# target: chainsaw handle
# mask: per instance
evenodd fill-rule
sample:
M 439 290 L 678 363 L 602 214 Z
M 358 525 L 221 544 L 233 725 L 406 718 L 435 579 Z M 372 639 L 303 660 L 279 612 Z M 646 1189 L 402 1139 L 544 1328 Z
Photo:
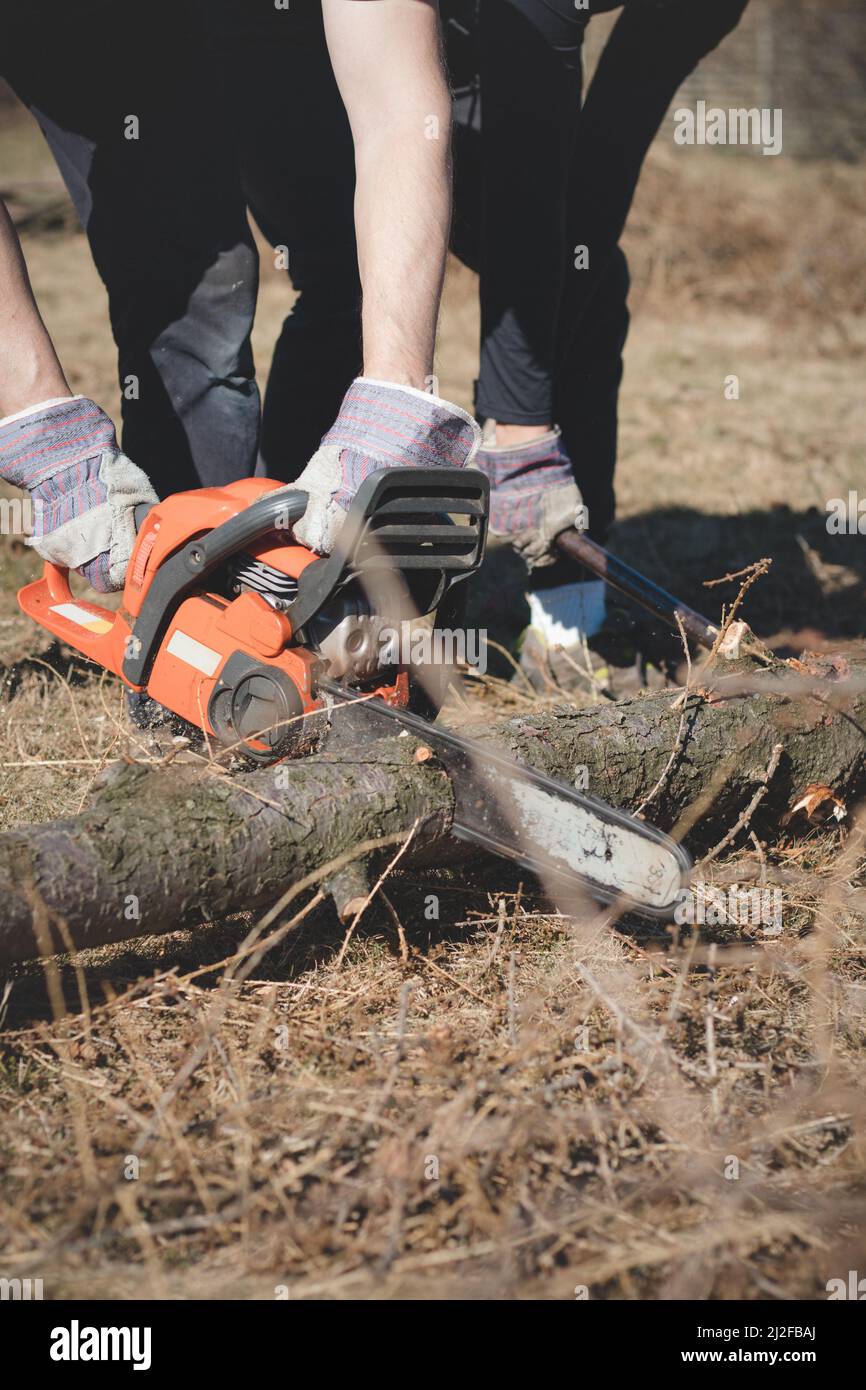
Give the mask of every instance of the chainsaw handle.
M 25 587 L 20 591 L 19 598 L 30 591 L 39 592 L 41 604 L 47 602 L 49 611 L 70 603 L 93 614 L 101 616 L 109 623 L 113 624 L 116 614 L 114 610 L 106 608 L 88 598 L 77 598 L 70 588 L 69 581 L 70 568 L 44 559 L 41 579 Z M 43 618 L 26 609 L 43 627 L 47 625 Z
M 45 560 L 43 567 L 43 580 L 52 604 L 60 604 L 74 599 L 68 581 L 69 571 L 68 567 L 58 565 L 53 562 Z M 114 614 L 107 615 L 113 619 Z
M 160 642 L 181 600 L 221 563 L 272 530 L 289 528 L 304 515 L 309 495 L 303 490 L 286 488 L 271 492 L 209 532 L 190 541 L 166 560 L 156 572 L 134 626 L 128 654 L 123 663 L 123 679 L 136 686 L 145 685 Z
M 451 588 L 480 568 L 485 550 L 489 509 L 489 480 L 477 469 L 414 466 L 384 469 L 367 477 L 360 485 L 340 529 L 333 552 L 306 567 L 299 578 L 297 596 L 286 613 L 294 632 L 300 631 L 341 587 L 357 578 L 372 602 L 377 602 L 377 574 L 397 570 L 405 574 L 424 572 L 432 584 L 424 612 L 434 611 Z M 446 519 L 451 515 L 460 515 L 471 524 L 459 527 Z
M 183 557 L 185 570 L 197 580 L 220 564 L 273 529 L 288 529 L 304 515 L 309 497 L 305 491 L 286 488 L 268 494 L 203 536 L 188 543 L 173 559 Z

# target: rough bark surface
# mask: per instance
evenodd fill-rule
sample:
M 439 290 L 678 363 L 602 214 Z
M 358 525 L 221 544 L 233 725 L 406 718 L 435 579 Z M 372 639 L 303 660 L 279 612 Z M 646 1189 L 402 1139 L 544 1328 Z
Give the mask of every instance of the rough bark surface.
M 0 966 L 73 944 L 76 949 L 169 930 L 272 905 L 293 882 L 368 839 L 416 831 L 408 861 L 449 862 L 459 850 L 448 835 L 452 799 L 449 779 L 434 758 L 416 762 L 414 740 L 393 738 L 280 766 L 232 778 L 187 765 L 154 770 L 125 764 L 110 772 L 82 816 L 0 836 Z M 717 680 L 711 693 L 692 694 L 687 701 L 680 750 L 646 816 L 664 829 L 699 807 L 690 843 L 707 844 L 735 823 L 759 785 L 777 743 L 784 749 L 754 825 L 769 835 L 809 783 L 827 784 L 843 801 L 852 797 L 866 770 L 866 659 L 837 659 L 794 674 L 789 668 L 740 666 Z M 661 778 L 677 739 L 681 716 L 669 691 L 579 710 L 571 706 L 464 729 L 552 776 L 573 782 L 578 768 L 587 768 L 589 791 L 619 806 L 636 808 Z

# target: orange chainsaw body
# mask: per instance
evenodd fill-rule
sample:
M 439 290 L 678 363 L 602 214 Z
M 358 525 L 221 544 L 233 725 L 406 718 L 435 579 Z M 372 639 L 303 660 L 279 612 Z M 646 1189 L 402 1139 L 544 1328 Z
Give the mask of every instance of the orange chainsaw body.
M 115 612 L 71 593 L 66 570 L 46 562 L 43 575 L 18 593 L 21 610 L 61 640 L 120 677 L 132 690 L 144 691 L 159 704 L 206 733 L 226 741 L 226 728 L 216 729 L 211 718 L 212 698 L 230 661 L 248 657 L 249 670 L 265 668 L 285 676 L 296 696 L 289 701 L 290 718 L 302 718 L 323 706 L 316 694 L 316 676 L 325 666 L 315 652 L 293 640 L 292 626 L 287 614 L 276 610 L 261 594 L 247 591 L 230 598 L 210 590 L 206 583 L 179 599 L 166 624 L 145 680 L 135 681 L 124 668 L 137 641 L 136 620 L 143 614 L 160 569 L 183 548 L 284 486 L 275 480 L 252 477 L 223 486 L 176 494 L 155 505 L 144 518 L 130 561 L 120 607 Z M 248 556 L 295 580 L 319 558 L 285 532 L 273 530 L 244 547 Z M 408 701 L 408 679 L 403 671 L 374 692 L 391 703 L 403 705 Z M 245 741 L 243 750 L 262 757 L 273 751 L 256 739 Z

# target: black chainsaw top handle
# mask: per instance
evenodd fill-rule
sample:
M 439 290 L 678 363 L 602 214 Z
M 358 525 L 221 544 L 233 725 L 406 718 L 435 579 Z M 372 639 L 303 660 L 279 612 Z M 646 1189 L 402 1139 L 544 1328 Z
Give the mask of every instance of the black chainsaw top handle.
M 479 470 L 436 467 L 403 467 L 377 471 L 362 482 L 339 532 L 334 552 L 307 566 L 299 577 L 297 597 L 286 611 L 294 634 L 301 630 L 341 587 L 357 578 L 362 581 L 385 569 L 427 572 L 432 582 L 428 612 L 437 607 L 451 587 L 479 569 L 485 550 L 489 505 L 489 480 Z M 290 528 L 303 516 L 309 496 L 303 490 L 284 488 L 270 493 L 212 530 L 188 542 L 159 566 L 134 626 L 122 673 L 132 685 L 145 685 L 159 645 L 181 600 L 223 562 L 272 530 Z M 450 515 L 460 515 L 470 524 L 459 527 L 449 520 Z
M 287 611 L 294 633 L 302 629 L 338 590 L 357 579 L 375 604 L 378 589 L 377 576 L 392 570 L 425 575 L 429 581 L 421 612 L 436 610 L 450 589 L 479 569 L 484 556 L 489 512 L 489 480 L 480 470 L 439 467 L 404 467 L 382 470 L 363 480 L 339 532 L 333 553 L 307 566 L 299 577 L 297 597 Z M 451 517 L 462 517 L 467 524 L 457 526 Z

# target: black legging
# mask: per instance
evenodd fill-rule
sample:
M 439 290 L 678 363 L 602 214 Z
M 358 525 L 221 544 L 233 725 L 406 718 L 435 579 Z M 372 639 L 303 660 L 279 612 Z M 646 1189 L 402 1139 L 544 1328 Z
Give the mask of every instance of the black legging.
M 617 8 L 617 0 L 594 0 L 589 13 L 576 10 L 572 0 L 443 0 L 447 46 L 455 88 L 455 251 L 481 274 L 482 338 L 476 404 L 479 414 L 512 423 L 559 423 L 590 518 L 590 535 L 603 540 L 613 518 L 618 396 L 628 324 L 628 268 L 619 244 L 645 155 L 681 82 L 739 21 L 748 0 L 626 0 L 580 110 L 582 40 L 589 14 Z M 568 566 L 558 565 L 537 573 L 540 584 L 563 582 Z M 588 270 L 574 267 L 578 247 L 589 248 Z

